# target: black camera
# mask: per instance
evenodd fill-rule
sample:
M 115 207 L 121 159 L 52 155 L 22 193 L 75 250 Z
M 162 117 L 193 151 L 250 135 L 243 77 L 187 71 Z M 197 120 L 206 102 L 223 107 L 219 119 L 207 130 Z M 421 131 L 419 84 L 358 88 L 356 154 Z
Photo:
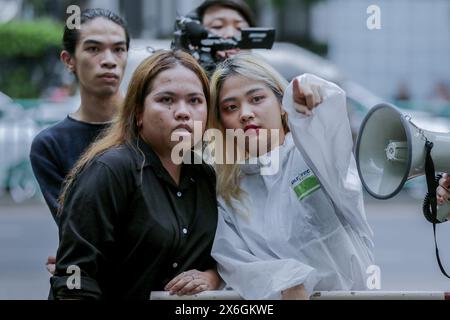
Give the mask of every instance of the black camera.
M 215 70 L 216 64 L 222 60 L 216 53 L 222 51 L 233 49 L 255 49 L 260 48 L 267 49 L 271 49 L 273 45 L 275 37 L 275 29 L 271 28 L 242 28 L 240 39 L 233 37 L 234 38 L 225 39 L 213 34 L 209 33 L 205 27 L 195 17 L 185 17 L 183 16 L 176 19 L 174 38 L 171 45 L 171 49 L 180 49 L 186 51 L 195 57 L 209 75 Z

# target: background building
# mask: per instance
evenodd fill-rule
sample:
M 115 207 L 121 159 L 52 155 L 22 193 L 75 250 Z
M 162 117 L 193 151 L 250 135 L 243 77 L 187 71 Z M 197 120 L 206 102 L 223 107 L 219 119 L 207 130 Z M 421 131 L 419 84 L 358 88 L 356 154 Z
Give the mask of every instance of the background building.
M 403 91 L 409 95 L 411 99 L 416 100 L 438 99 L 438 95 L 444 95 L 445 90 L 437 87 L 450 84 L 450 1 L 444 0 L 376 0 L 330 0 L 318 3 L 314 9 L 311 29 L 314 37 L 319 40 L 328 43 L 328 58 L 347 71 L 350 77 L 359 82 L 383 97 L 394 97 Z M 366 12 L 368 5 L 377 4 L 381 10 L 381 30 L 369 30 L 365 22 L 369 16 Z M 442 94 L 435 94 L 436 90 L 441 90 Z

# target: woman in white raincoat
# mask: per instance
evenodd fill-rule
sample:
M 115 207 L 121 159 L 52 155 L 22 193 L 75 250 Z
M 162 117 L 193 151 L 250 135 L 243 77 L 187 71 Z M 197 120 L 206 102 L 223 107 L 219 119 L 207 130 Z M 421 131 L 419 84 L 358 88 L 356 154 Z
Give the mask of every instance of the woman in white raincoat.
M 221 131 L 223 138 L 241 129 L 246 141 L 243 146 L 239 146 L 239 138 L 233 138 L 231 148 L 223 141 L 215 141 L 219 218 L 212 254 L 218 263 L 218 271 L 228 286 L 234 289 L 245 299 L 306 299 L 315 291 L 338 290 L 366 290 L 367 267 L 373 264 L 373 235 L 365 217 L 361 186 L 352 152 L 352 139 L 347 115 L 345 93 L 336 85 L 312 75 L 305 74 L 297 78 L 286 88 L 287 82 L 269 65 L 252 55 L 240 55 L 229 59 L 219 66 L 211 80 L 213 110 L 210 114 L 213 127 Z M 217 164 L 222 150 L 223 162 L 233 159 L 235 164 Z M 259 150 L 251 149 L 252 142 L 259 142 Z M 246 160 L 229 154 L 239 154 L 240 149 Z M 264 130 L 274 139 L 265 138 Z

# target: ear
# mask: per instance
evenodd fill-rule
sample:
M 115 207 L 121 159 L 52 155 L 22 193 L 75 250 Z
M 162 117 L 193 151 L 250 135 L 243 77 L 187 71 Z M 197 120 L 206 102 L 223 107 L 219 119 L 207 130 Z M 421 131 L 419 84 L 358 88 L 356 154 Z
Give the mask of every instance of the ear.
M 285 132 L 285 133 L 289 132 L 288 119 L 288 115 L 286 111 L 282 105 L 280 103 L 281 113 L 281 120 L 283 128 Z
M 277 100 L 279 105 L 280 113 L 282 117 L 286 114 L 286 111 L 282 104 L 282 101 L 279 100 L 277 96 Z
M 60 60 L 63 62 L 66 67 L 70 72 L 75 74 L 76 72 L 75 65 L 75 61 L 74 57 L 68 52 L 69 51 L 63 50 L 60 55 Z
M 136 116 L 136 124 L 139 129 L 142 127 L 143 121 L 143 112 L 139 112 Z

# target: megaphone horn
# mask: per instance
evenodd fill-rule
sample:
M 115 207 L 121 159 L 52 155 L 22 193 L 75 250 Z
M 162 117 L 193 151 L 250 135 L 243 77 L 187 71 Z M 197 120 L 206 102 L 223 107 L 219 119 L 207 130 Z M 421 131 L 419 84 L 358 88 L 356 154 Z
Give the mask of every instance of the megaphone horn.
M 426 156 L 425 141 L 432 141 L 434 146 L 431 151 L 431 155 L 436 172 L 450 172 L 450 133 L 441 133 L 424 130 L 416 126 L 408 117 L 404 115 L 394 106 L 383 102 L 373 107 L 365 117 L 360 128 L 356 146 L 355 155 L 359 175 L 365 189 L 374 197 L 380 199 L 387 199 L 396 195 L 402 188 L 407 180 L 425 174 L 425 162 Z M 445 208 L 440 208 L 438 215 L 438 221 L 445 221 L 447 216 L 450 212 L 450 204 Z

